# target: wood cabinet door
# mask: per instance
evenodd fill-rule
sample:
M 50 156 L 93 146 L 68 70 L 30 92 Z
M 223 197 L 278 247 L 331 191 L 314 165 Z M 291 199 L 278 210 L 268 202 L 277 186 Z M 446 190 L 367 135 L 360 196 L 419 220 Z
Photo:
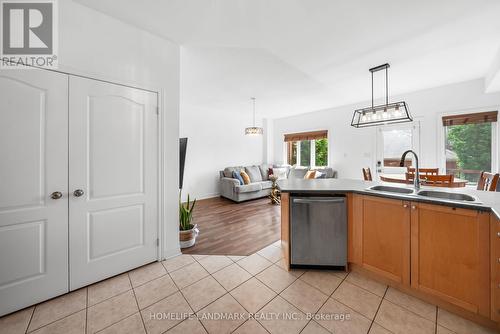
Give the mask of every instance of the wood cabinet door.
M 362 263 L 362 267 L 393 281 L 403 284 L 410 284 L 410 218 L 409 203 L 401 200 L 396 200 L 363 195 L 362 208 L 363 215 L 362 220 L 362 247 L 361 251 Z
M 495 214 L 491 214 L 490 225 L 490 230 L 491 264 L 491 319 L 497 322 L 500 322 L 500 219 L 496 218 Z
M 448 302 L 478 314 L 489 317 L 490 313 L 489 236 L 489 213 L 465 209 L 419 203 L 412 203 L 411 212 L 411 283 L 412 287 L 429 294 L 434 295 Z

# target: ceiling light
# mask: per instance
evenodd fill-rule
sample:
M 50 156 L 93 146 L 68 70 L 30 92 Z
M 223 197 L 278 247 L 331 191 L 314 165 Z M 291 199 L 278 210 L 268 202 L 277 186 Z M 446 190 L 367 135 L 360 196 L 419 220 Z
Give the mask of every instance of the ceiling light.
M 257 127 L 255 124 L 255 102 L 256 98 L 255 97 L 251 97 L 251 98 L 253 102 L 253 125 L 254 126 L 245 128 L 245 135 L 262 135 L 263 133 L 263 128 L 261 127 Z
M 370 69 L 371 75 L 372 99 L 371 107 L 355 110 L 351 123 L 351 126 L 359 128 L 362 127 L 390 124 L 406 122 L 411 122 L 412 118 L 409 112 L 407 105 L 404 101 L 392 103 L 388 103 L 388 68 L 391 66 L 387 63 Z M 385 69 L 386 75 L 385 84 L 386 82 L 386 103 L 383 105 L 374 106 L 373 83 L 373 73 Z

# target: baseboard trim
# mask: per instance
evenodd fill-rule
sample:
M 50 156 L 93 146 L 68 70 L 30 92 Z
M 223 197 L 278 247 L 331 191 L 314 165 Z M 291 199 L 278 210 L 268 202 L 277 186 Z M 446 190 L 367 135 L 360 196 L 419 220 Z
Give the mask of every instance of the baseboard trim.
M 165 260 L 182 254 L 180 248 L 176 248 L 172 249 L 165 249 L 163 253 L 164 256 L 162 260 Z

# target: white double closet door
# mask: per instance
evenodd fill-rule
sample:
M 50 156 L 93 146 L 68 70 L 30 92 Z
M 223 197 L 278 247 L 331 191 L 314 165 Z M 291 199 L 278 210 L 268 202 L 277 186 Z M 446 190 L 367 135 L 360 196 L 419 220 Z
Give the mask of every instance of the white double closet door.
M 0 72 L 0 315 L 8 313 L 134 268 L 157 259 L 158 217 L 158 145 L 157 94 L 148 91 L 42 70 L 31 69 Z

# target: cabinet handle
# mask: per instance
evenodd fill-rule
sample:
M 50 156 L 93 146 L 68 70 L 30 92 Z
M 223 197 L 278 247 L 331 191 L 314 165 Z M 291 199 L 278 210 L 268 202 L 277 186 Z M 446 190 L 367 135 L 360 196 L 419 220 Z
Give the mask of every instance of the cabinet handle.
M 500 237 L 500 232 L 497 232 L 497 236 Z
M 416 208 L 416 206 L 414 205 L 412 205 L 412 209 L 415 210 Z
M 404 208 L 408 208 L 408 204 L 404 204 L 403 206 Z M 499 231 L 499 235 L 500 237 L 500 233 Z
M 499 262 L 500 264 L 500 258 L 497 258 L 497 262 Z

